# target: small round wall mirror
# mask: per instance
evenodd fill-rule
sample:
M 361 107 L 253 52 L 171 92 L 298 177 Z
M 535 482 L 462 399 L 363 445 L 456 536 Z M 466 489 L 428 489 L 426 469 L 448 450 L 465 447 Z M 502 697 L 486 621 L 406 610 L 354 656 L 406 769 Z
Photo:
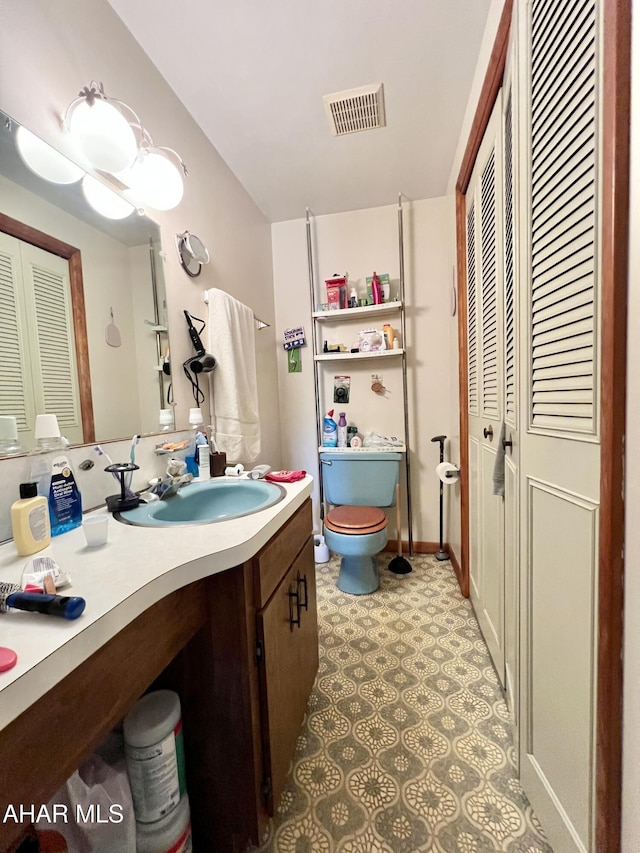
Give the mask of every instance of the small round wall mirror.
M 180 262 L 186 273 L 192 277 L 196 277 L 200 274 L 203 264 L 208 263 L 210 258 L 209 253 L 205 245 L 197 236 L 187 231 L 177 235 L 177 245 Z

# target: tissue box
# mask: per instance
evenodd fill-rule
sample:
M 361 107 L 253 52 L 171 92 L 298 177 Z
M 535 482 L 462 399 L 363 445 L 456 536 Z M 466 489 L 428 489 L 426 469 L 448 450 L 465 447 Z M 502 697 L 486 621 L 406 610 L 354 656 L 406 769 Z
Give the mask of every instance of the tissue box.
M 337 276 L 325 281 L 327 293 L 327 301 L 329 305 L 329 310 L 333 310 L 346 308 L 347 302 L 347 282 L 346 277 L 339 277 Z

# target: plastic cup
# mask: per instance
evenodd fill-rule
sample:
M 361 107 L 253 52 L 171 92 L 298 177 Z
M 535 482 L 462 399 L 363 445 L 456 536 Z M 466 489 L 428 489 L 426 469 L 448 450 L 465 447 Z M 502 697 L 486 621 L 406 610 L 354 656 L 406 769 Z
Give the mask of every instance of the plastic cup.
M 84 519 L 82 525 L 86 540 L 87 547 L 98 547 L 106 544 L 108 536 L 108 515 L 103 515 Z

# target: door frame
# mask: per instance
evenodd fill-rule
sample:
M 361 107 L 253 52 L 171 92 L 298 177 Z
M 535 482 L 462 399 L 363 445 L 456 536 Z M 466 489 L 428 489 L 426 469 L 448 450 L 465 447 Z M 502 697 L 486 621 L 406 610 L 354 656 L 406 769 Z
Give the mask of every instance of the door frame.
M 85 444 L 95 442 L 95 430 L 92 399 L 83 280 L 81 253 L 79 249 L 0 212 L 0 231 L 10 236 L 67 260 L 69 268 L 69 279 L 75 343 L 76 359 L 83 438 Z
M 603 0 L 602 62 L 603 66 L 602 105 L 601 278 L 600 479 L 597 682 L 595 843 L 598 853 L 618 853 L 621 841 L 623 650 L 624 568 L 624 497 L 622 493 L 626 404 L 627 297 L 631 59 L 631 0 Z M 467 387 L 468 383 L 465 196 L 476 157 L 504 74 L 514 0 L 505 1 L 456 185 L 456 247 L 457 255 L 460 440 L 461 548 L 459 567 L 454 564 L 463 596 L 469 597 L 469 508 Z

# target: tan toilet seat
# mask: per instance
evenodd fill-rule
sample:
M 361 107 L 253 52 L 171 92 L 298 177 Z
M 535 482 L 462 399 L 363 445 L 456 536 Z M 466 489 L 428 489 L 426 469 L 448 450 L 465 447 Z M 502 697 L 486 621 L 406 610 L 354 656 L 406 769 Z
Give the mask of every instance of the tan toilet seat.
M 350 535 L 361 535 L 379 532 L 387 526 L 387 519 L 383 510 L 379 507 L 363 506 L 339 506 L 331 510 L 324 519 L 325 526 L 333 532 Z

